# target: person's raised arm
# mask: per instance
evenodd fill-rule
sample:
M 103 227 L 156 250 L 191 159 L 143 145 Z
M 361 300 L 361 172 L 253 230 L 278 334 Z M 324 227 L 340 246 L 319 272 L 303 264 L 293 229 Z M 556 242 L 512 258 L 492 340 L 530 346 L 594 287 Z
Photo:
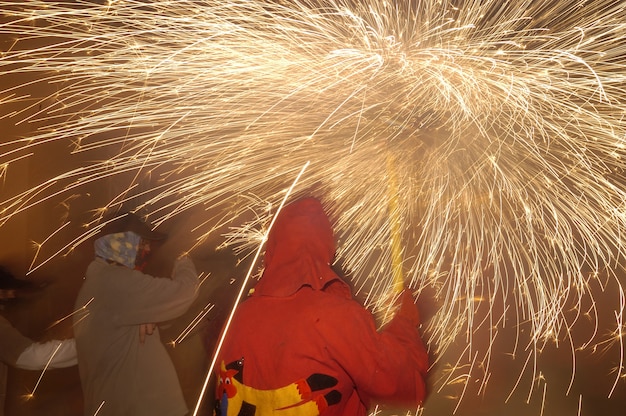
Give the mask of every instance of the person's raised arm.
M 397 314 L 388 325 L 378 332 L 373 317 L 370 312 L 354 301 L 341 310 L 337 320 L 329 322 L 323 335 L 331 355 L 346 371 L 354 381 L 357 390 L 364 401 L 374 398 L 384 401 L 412 405 L 421 404 L 426 397 L 426 373 L 429 365 L 427 353 L 417 327 L 420 319 L 416 309 L 413 314 L 410 308 L 416 308 L 409 293 L 402 294 L 402 304 Z
M 45 368 L 63 368 L 77 365 L 77 356 L 75 342 L 74 338 L 64 340 L 53 340 L 45 342 L 37 342 L 33 343 L 24 350 L 18 358 L 15 364 L 15 367 L 27 370 L 41 370 Z
M 135 325 L 166 321 L 176 318 L 185 313 L 197 296 L 198 280 L 198 274 L 192 261 L 187 255 L 177 259 L 174 263 L 172 278 L 156 278 L 130 269 L 128 279 L 118 279 L 115 283 L 121 286 L 117 291 L 122 294 L 121 298 L 116 300 L 118 313 L 114 317 L 120 325 Z

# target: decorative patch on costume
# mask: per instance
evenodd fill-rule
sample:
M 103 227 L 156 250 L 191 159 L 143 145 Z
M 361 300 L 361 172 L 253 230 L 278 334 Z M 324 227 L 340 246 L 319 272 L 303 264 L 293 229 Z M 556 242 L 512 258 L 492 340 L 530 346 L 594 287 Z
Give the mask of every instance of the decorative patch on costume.
M 319 415 L 330 406 L 339 403 L 341 399 L 341 393 L 334 389 L 322 394 L 322 391 L 334 387 L 337 383 L 337 379 L 328 375 L 316 373 L 311 375 L 305 379 L 298 380 L 286 386 L 271 390 L 264 390 L 256 389 L 243 383 L 243 370 L 244 362 L 243 358 L 226 365 L 222 361 L 217 388 L 217 395 L 215 415 L 222 416 L 265 416 L 269 415 L 286 416 L 315 416 Z

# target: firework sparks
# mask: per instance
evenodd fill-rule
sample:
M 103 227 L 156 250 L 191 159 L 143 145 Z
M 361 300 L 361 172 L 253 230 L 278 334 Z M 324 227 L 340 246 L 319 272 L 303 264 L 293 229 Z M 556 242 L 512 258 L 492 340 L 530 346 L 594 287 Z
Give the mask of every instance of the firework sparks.
M 58 343 L 58 344 L 48 360 L 46 364 L 42 370 L 38 379 L 32 391 L 27 395 L 26 396 L 27 399 L 31 399 L 33 398 L 38 387 L 51 362 L 58 351 L 62 345 L 62 343 Z
M 626 182 L 623 174 L 626 139 L 626 6 L 612 0 L 521 1 L 510 4 L 494 0 L 399 2 L 374 1 L 163 1 L 110 1 L 106 3 L 29 1 L 18 6 L 0 0 L 0 34 L 7 39 L 0 60 L 2 114 L 21 125 L 33 125 L 34 133 L 0 144 L 0 175 L 7 182 L 12 167 L 57 142 L 73 144 L 68 160 L 90 160 L 51 174 L 34 186 L 1 198 L 0 225 L 41 203 L 72 199 L 112 177 L 123 184 L 87 224 L 94 233 L 105 210 L 129 204 L 148 213 L 156 224 L 195 207 L 204 207 L 208 215 L 197 223 L 198 245 L 224 224 L 233 224 L 251 209 L 259 218 L 234 231 L 229 240 L 254 243 L 292 178 L 307 161 L 311 163 L 295 194 L 314 188 L 331 212 L 340 241 L 339 257 L 374 310 L 385 309 L 399 252 L 390 245 L 400 233 L 405 282 L 418 291 L 431 293 L 441 306 L 425 328 L 432 352 L 440 358 L 459 338 L 469 344 L 447 379 L 489 380 L 491 351 L 499 330 L 510 325 L 520 330 L 512 355 L 522 348 L 530 372 L 537 373 L 535 357 L 547 342 L 568 342 L 573 356 L 579 347 L 568 333 L 583 315 L 596 324 L 584 348 L 606 345 L 599 332 L 595 288 L 620 284 L 626 243 Z M 624 298 L 612 299 L 618 339 L 612 341 L 622 358 Z M 86 239 L 83 234 L 61 247 L 67 251 Z M 625 375 L 621 357 L 615 382 Z M 485 336 L 484 348 L 475 338 Z M 37 93 L 43 84 L 50 93 Z

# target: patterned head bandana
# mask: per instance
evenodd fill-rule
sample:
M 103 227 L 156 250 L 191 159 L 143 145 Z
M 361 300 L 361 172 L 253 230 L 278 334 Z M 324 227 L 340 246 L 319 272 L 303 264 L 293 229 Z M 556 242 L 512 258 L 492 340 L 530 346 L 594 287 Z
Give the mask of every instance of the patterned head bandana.
M 105 235 L 95 241 L 95 255 L 106 260 L 115 262 L 130 268 L 135 268 L 135 262 L 141 238 L 137 233 L 130 232 L 124 232 Z

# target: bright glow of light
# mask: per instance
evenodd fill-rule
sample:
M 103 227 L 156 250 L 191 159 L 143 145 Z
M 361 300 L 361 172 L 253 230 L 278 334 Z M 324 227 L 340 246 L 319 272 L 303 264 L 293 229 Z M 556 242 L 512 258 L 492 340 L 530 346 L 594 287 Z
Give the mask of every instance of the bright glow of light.
M 3 81 L 0 102 L 19 126 L 34 125 L 28 137 L 0 144 L 0 176 L 9 182 L 11 166 L 59 141 L 73 145 L 68 159 L 88 155 L 91 161 L 50 176 L 39 184 L 1 197 L 0 224 L 39 204 L 93 191 L 107 177 L 125 181 L 124 189 L 97 210 L 88 232 L 96 232 L 101 213 L 124 204 L 148 212 L 156 224 L 198 206 L 206 207 L 207 217 L 197 220 L 198 245 L 226 223 L 237 226 L 228 240 L 256 246 L 272 213 L 264 208 L 281 200 L 291 179 L 307 160 L 311 163 L 295 194 L 314 188 L 331 213 L 340 239 L 339 257 L 374 311 L 384 309 L 393 284 L 391 218 L 400 219 L 404 275 L 412 288 L 437 300 L 438 308 L 425 327 L 432 353 L 439 358 L 457 341 L 469 344 L 447 380 L 489 379 L 491 350 L 501 329 L 513 327 L 520 330 L 510 355 L 524 357 L 527 370 L 536 375 L 536 355 L 549 342 L 572 344 L 572 349 L 605 347 L 607 339 L 620 354 L 614 382 L 623 379 L 623 267 L 626 248 L 626 191 L 624 173 L 626 130 L 626 5 L 612 0 L 525 0 L 514 2 L 478 0 L 399 2 L 374 0 L 226 1 L 197 0 L 163 1 L 54 2 L 37 0 L 25 2 L 0 1 L 0 34 L 8 39 L 0 59 L 0 74 L 6 81 L 23 77 L 13 85 Z M 613 304 L 617 337 L 602 338 L 596 298 Z M 580 345 L 568 335 L 578 321 L 593 322 L 592 336 Z M 389 157 L 394 161 L 395 195 L 389 195 Z M 242 226 L 236 221 L 253 211 L 258 219 Z M 602 290 L 608 286 L 619 286 L 619 299 Z M 70 250 L 85 239 L 77 237 L 62 249 Z M 40 85 L 53 92 L 37 96 Z M 397 212 L 389 215 L 390 197 Z

